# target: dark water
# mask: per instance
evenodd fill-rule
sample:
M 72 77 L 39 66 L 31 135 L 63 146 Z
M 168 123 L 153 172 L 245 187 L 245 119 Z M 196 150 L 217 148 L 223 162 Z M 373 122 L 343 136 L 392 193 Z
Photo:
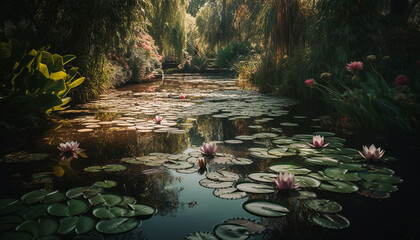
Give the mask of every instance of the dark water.
M 339 214 L 345 216 L 350 222 L 350 226 L 340 230 L 330 230 L 317 226 L 308 220 L 311 213 L 304 205 L 305 200 L 295 198 L 290 191 L 271 194 L 249 194 L 245 198 L 234 200 L 221 199 L 213 195 L 213 189 L 202 187 L 198 182 L 206 176 L 198 173 L 185 174 L 160 166 L 153 167 L 140 164 L 121 163 L 121 158 L 146 156 L 151 153 L 186 154 L 194 152 L 203 142 L 233 140 L 235 136 L 274 131 L 277 135 L 311 134 L 315 131 L 327 131 L 329 119 L 301 109 L 302 103 L 295 105 L 294 100 L 263 95 L 244 89 L 236 81 L 223 76 L 179 75 L 174 74 L 167 77 L 166 81 L 133 85 L 110 91 L 98 100 L 88 104 L 76 106 L 62 114 L 61 127 L 49 131 L 34 144 L 32 152 L 51 154 L 47 159 L 39 162 L 12 164 L 2 164 L 0 172 L 4 188 L 0 197 L 19 197 L 30 190 L 42 188 L 65 191 L 73 187 L 89 186 L 100 180 L 115 180 L 119 185 L 108 191 L 136 198 L 139 202 L 151 204 L 158 209 L 157 214 L 144 221 L 133 231 L 119 235 L 105 236 L 93 231 L 86 235 L 100 239 L 182 239 L 191 232 L 212 232 L 213 227 L 231 218 L 244 218 L 260 222 L 268 228 L 263 234 L 253 235 L 251 239 L 419 239 L 419 219 L 418 192 L 419 188 L 418 163 L 419 146 L 371 136 L 365 136 L 338 129 L 335 135 L 346 139 L 345 147 L 358 149 L 372 143 L 385 149 L 386 155 L 395 157 L 397 161 L 377 163 L 392 170 L 405 181 L 398 185 L 399 190 L 391 193 L 388 199 L 369 198 L 356 193 L 346 194 L 329 192 L 316 189 L 307 189 L 316 194 L 319 199 L 325 198 L 340 203 L 343 209 Z M 221 164 L 209 163 L 208 172 L 224 169 L 238 174 L 243 181 L 250 172 L 267 171 L 271 163 L 282 162 L 295 162 L 313 170 L 323 169 L 304 163 L 302 157 L 295 156 L 276 159 L 255 159 L 248 156 L 248 149 L 254 147 L 275 147 L 269 139 L 259 139 L 239 144 L 218 143 L 218 153 L 252 159 L 253 163 L 249 165 Z M 242 207 L 242 203 L 249 199 L 269 199 L 287 206 L 290 211 L 284 218 L 262 218 L 246 212 Z M 55 147 L 60 143 L 72 140 L 80 142 L 80 147 L 84 149 L 89 158 L 72 159 L 70 166 L 62 166 L 65 172 L 61 178 L 48 174 L 58 163 L 60 151 Z M 85 167 L 115 163 L 126 165 L 127 171 L 90 173 L 83 171 Z M 158 128 L 153 122 L 154 115 L 162 115 L 167 122 Z M 48 177 L 32 179 L 31 174 L 45 172 Z M 281 126 L 285 122 L 297 123 L 297 126 Z M 158 169 L 148 175 L 142 172 L 151 169 Z M 274 128 L 281 128 L 283 132 L 277 132 Z M 180 99 L 179 95 L 185 95 L 185 99 Z M 73 236 L 60 236 L 65 239 Z

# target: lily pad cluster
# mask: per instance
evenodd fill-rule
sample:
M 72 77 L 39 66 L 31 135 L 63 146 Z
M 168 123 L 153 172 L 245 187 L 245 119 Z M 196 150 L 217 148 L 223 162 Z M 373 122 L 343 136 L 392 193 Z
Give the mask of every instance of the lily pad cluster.
M 50 191 L 43 189 L 36 190 L 29 192 L 18 199 L 0 199 L 0 230 L 3 231 L 0 235 L 0 239 L 60 239 L 60 236 L 68 234 L 84 234 L 94 229 L 99 232 L 107 234 L 117 234 L 129 231 L 139 226 L 142 219 L 149 217 L 155 214 L 157 210 L 152 205 L 138 203 L 134 198 L 120 195 L 115 193 L 106 193 L 99 183 L 113 185 L 115 182 L 106 179 L 105 181 L 96 183 L 89 187 L 79 187 L 73 188 L 64 193 L 59 191 Z
M 110 165 L 98 166 L 92 166 L 84 168 L 84 171 L 89 172 L 99 172 L 103 171 L 108 172 L 116 172 L 126 170 L 127 168 L 126 166 L 118 164 L 108 164 Z

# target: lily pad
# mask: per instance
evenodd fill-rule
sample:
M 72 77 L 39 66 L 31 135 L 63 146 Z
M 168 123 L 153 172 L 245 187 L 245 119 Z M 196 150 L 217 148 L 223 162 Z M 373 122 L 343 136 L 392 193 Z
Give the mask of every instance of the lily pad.
M 74 230 L 78 234 L 82 234 L 90 231 L 95 225 L 95 221 L 91 218 L 86 216 L 83 216 L 79 217 L 68 217 L 60 219 L 60 226 L 58 230 L 58 233 L 63 234 L 67 234 Z
M 182 161 L 176 161 L 170 160 L 166 162 L 163 165 L 168 168 L 173 169 L 186 169 L 194 167 L 194 164 L 188 162 Z
M 309 200 L 305 202 L 306 206 L 318 212 L 327 213 L 335 213 L 341 211 L 342 209 L 341 205 L 333 201 L 332 201 L 325 199 L 312 199 L 314 200 Z
M 255 199 L 253 200 L 249 200 L 243 203 L 242 206 L 246 211 L 254 215 L 264 217 L 278 217 L 285 216 L 289 211 L 287 208 L 275 202 L 264 200 Z
M 201 180 L 200 179 L 199 184 L 202 186 L 208 188 L 212 188 L 216 189 L 221 188 L 225 188 L 232 187 L 234 183 L 235 182 L 228 182 L 214 181 L 206 178 Z
M 76 187 L 71 189 L 66 192 L 66 196 L 71 199 L 76 198 L 77 198 L 83 195 L 84 192 L 88 190 L 88 187 Z
M 348 171 L 347 169 L 333 168 L 327 168 L 323 170 L 323 173 L 328 177 L 332 178 L 336 180 L 347 181 L 359 181 L 360 179 L 360 178 L 357 173 L 353 173 Z
M 362 171 L 366 170 L 366 168 L 364 164 L 356 163 L 339 163 L 337 166 L 338 168 L 343 169 L 355 171 Z
M 238 174 L 226 171 L 220 170 L 216 171 L 218 172 L 210 172 L 206 174 L 206 177 L 211 180 L 218 181 L 235 181 L 239 180 L 240 176 Z
M 309 158 L 306 158 L 305 161 L 306 162 L 310 164 L 326 166 L 336 166 L 338 164 L 338 160 L 328 157 L 313 157 Z
M 395 176 L 379 173 L 366 171 L 364 172 L 360 172 L 358 173 L 360 178 L 367 181 L 374 181 L 390 183 L 397 184 L 402 182 L 403 180 L 400 178 Z
M 247 177 L 251 179 L 256 181 L 269 183 L 273 183 L 273 179 L 277 177 L 277 174 L 272 173 L 256 172 L 258 173 L 254 173 L 248 174 L 248 176 Z
M 92 166 L 84 168 L 84 171 L 89 172 L 101 172 L 102 170 L 102 166 Z
M 154 207 L 150 205 L 146 204 L 128 204 L 130 210 L 122 215 L 125 217 L 132 217 L 149 216 L 154 215 L 157 211 L 158 210 Z
M 250 159 L 244 158 L 233 158 L 232 157 L 231 162 L 237 165 L 248 165 L 253 163 L 254 162 Z
M 11 199 L 1 199 L 0 202 L 0 214 L 8 214 L 13 213 L 24 208 L 28 205 L 25 201 L 21 200 Z
M 321 183 L 319 180 L 306 176 L 295 176 L 295 183 L 301 183 L 301 186 L 299 186 L 303 188 L 307 187 L 314 188 L 318 187 Z
M 296 141 L 292 139 L 286 138 L 280 138 L 272 140 L 272 143 L 280 145 L 286 145 L 294 143 L 296 143 Z
M 256 137 L 248 135 L 238 135 L 240 136 L 236 136 L 235 139 L 241 140 L 243 141 L 247 141 L 254 140 Z
M 275 192 L 274 188 L 272 186 L 258 183 L 248 182 L 238 182 L 235 186 L 238 190 L 249 193 L 255 193 L 260 194 L 271 193 Z
M 390 183 L 382 182 L 376 182 L 366 181 L 362 181 L 361 184 L 364 187 L 376 192 L 393 192 L 398 190 L 398 188 Z
M 41 218 L 37 220 L 27 220 L 16 227 L 16 231 L 20 231 L 27 232 L 31 233 L 35 239 L 39 238 L 40 237 L 51 235 L 58 231 L 59 225 L 55 220 L 48 218 Z
M 99 181 L 95 182 L 95 186 L 102 188 L 111 188 L 117 186 L 117 182 L 110 180 L 105 180 L 103 181 Z
M 0 218 L 0 231 L 2 232 L 6 230 L 13 229 L 19 224 L 23 222 L 24 220 L 23 218 L 16 216 L 3 216 L 1 217 Z M 1 236 L 0 239 L 2 239 Z
M 52 192 L 44 189 L 38 189 L 40 190 L 35 190 L 28 193 L 22 196 L 21 200 L 25 201 L 27 203 L 32 203 L 39 202 L 44 199 L 44 197 L 48 194 Z
M 59 190 L 52 192 L 44 196 L 44 202 L 48 203 L 52 203 L 59 202 L 65 199 L 66 197 L 66 195 L 64 193 L 57 191 Z
M 117 218 L 122 216 L 129 211 L 128 210 L 128 209 L 121 207 L 116 206 L 112 207 L 98 206 L 99 207 L 95 207 L 92 212 L 94 216 L 100 219 L 112 219 Z
M 389 197 L 391 195 L 387 192 L 379 192 L 373 191 L 369 189 L 363 188 L 364 189 L 359 189 L 358 193 L 364 196 L 372 198 L 381 199 L 385 199 Z
M 97 205 L 102 203 L 106 205 L 107 206 L 114 206 L 119 204 L 123 201 L 123 197 L 116 194 L 107 193 L 103 194 L 98 194 L 93 197 L 88 199 L 91 205 Z
M 127 232 L 137 227 L 141 222 L 140 220 L 133 218 L 114 218 L 116 219 L 106 220 L 102 220 L 97 223 L 95 229 L 99 232 L 107 234 L 118 234 L 122 233 Z
M 311 172 L 311 170 L 302 167 L 302 166 L 294 164 L 282 163 L 274 163 L 276 164 L 272 164 L 269 168 L 271 170 L 278 173 L 283 173 L 287 172 L 296 174 L 297 175 L 303 175 L 307 174 Z
M 280 157 L 296 156 L 296 152 L 293 150 L 286 147 L 282 147 L 280 148 L 274 148 L 267 151 L 268 154 L 273 155 Z
M 123 165 L 117 164 L 108 164 L 110 165 L 106 165 L 102 167 L 104 171 L 111 172 L 122 171 L 127 169 L 127 167 Z
M 228 144 L 242 144 L 243 142 L 244 141 L 233 139 L 231 140 L 225 140 L 224 142 Z
M 0 235 L 0 239 L 9 240 L 13 239 L 26 240 L 32 240 L 33 238 L 32 234 L 31 234 L 27 232 L 2 232 Z
M 228 199 L 232 200 L 235 199 L 239 199 L 243 198 L 247 196 L 247 193 L 245 192 L 239 191 L 235 188 L 233 187 L 229 187 L 231 188 L 223 188 L 215 189 L 213 192 L 213 194 L 217 197 L 224 199 Z
M 66 205 L 59 203 L 55 203 L 49 206 L 47 210 L 48 213 L 54 216 L 64 217 L 69 216 L 75 216 L 85 212 L 89 209 L 89 204 L 86 202 L 82 200 L 76 199 L 71 199 L 67 201 Z
M 320 183 L 322 184 L 318 187 L 323 190 L 335 192 L 340 193 L 350 193 L 355 192 L 359 189 L 358 188 L 355 184 L 347 182 L 331 181 L 328 182 L 331 184 L 324 183 Z
M 216 236 L 221 239 L 228 240 L 244 240 L 249 238 L 249 233 L 246 227 L 241 226 L 236 224 L 219 224 L 214 227 L 213 231 L 215 235 Z
M 213 233 L 209 232 L 194 232 L 189 234 L 184 238 L 187 240 L 218 240 L 218 239 Z
M 37 205 L 31 206 L 23 209 L 16 213 L 18 214 L 18 215 L 23 217 L 26 220 L 34 220 L 39 218 L 42 217 L 48 216 L 47 209 L 49 206 L 49 204 L 39 204 Z
M 325 214 L 317 215 L 313 215 L 309 218 L 313 223 L 325 228 L 334 229 L 342 229 L 347 227 L 351 224 L 350 223 L 346 218 L 338 214 L 329 214 Z
M 326 137 L 330 137 L 335 136 L 335 133 L 329 132 L 324 132 L 318 131 L 320 132 L 314 132 L 313 135 L 318 135 Z
M 266 230 L 266 227 L 262 224 L 253 220 L 241 218 L 233 218 L 224 221 L 224 224 L 234 224 L 242 226 L 246 228 L 247 228 L 248 232 L 253 235 L 256 234 L 260 234 Z

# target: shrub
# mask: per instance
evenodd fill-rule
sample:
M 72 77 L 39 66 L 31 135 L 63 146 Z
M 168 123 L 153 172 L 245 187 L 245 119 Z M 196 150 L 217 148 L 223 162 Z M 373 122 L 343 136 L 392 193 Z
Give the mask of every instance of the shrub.
M 234 63 L 240 60 L 241 57 L 245 57 L 251 53 L 251 47 L 248 45 L 243 43 L 239 43 L 233 42 L 228 45 L 224 48 L 219 48 L 217 54 L 216 65 L 220 67 L 227 68 L 233 66 Z

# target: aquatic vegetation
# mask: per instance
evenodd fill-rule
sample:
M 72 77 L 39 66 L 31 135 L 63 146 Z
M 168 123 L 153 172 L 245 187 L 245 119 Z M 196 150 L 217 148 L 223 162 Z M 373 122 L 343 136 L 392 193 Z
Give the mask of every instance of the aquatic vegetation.
M 265 200 L 255 199 L 257 200 L 249 200 L 243 203 L 242 206 L 244 209 L 254 215 L 271 218 L 285 216 L 289 211 L 286 207 L 276 202 Z
M 373 144 L 368 148 L 367 146 L 363 146 L 363 153 L 359 151 L 358 152 L 364 159 L 369 160 L 377 160 L 381 158 L 384 155 L 385 151 L 380 148 L 376 148 L 374 144 Z
M 351 72 L 355 72 L 358 71 L 363 70 L 363 62 L 359 61 L 355 61 L 348 63 L 346 66 L 347 71 Z
M 217 147 L 215 142 L 212 142 L 208 143 L 204 142 L 202 146 L 200 148 L 201 153 L 208 156 L 211 156 L 215 154 L 217 150 Z
M 79 148 L 79 143 L 76 141 L 69 141 L 71 142 L 61 143 L 59 144 L 58 149 L 62 152 L 61 155 L 64 158 L 68 160 L 70 160 L 73 158 L 78 158 L 78 155 L 85 150 Z
M 316 81 L 312 78 L 310 79 L 305 80 L 305 84 L 310 87 L 313 87 L 317 84 Z
M 198 164 L 200 168 L 206 168 L 207 163 L 205 159 L 203 158 L 199 159 L 198 160 Z
M 285 172 L 284 174 L 280 173 L 278 174 L 277 178 L 274 178 L 273 181 L 275 182 L 276 186 L 277 189 L 281 190 L 292 189 L 296 189 L 300 187 L 301 185 L 301 183 L 299 183 L 295 184 L 295 178 L 293 173 L 291 173 Z
M 328 143 L 324 144 L 324 139 L 323 135 L 322 137 L 319 135 L 315 135 L 317 136 L 313 136 L 313 140 L 312 144 L 310 143 L 306 143 L 310 146 L 314 148 L 323 148 L 328 146 L 330 144 Z

